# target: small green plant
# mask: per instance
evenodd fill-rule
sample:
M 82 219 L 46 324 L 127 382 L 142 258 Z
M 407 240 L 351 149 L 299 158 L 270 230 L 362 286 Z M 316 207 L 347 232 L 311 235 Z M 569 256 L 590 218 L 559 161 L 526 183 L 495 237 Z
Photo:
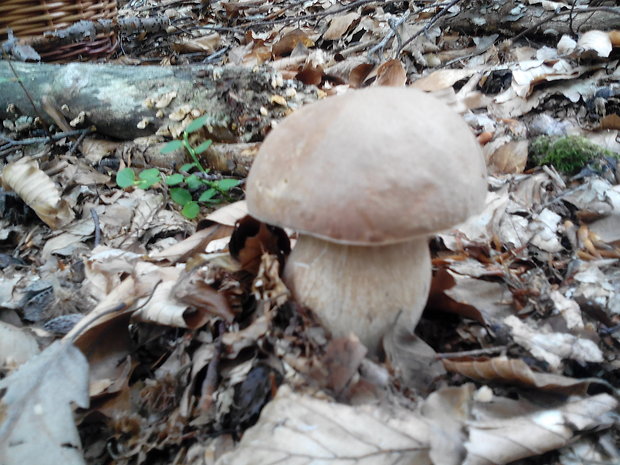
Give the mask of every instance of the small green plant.
M 170 153 L 179 149 L 186 149 L 193 161 L 181 166 L 178 173 L 166 176 L 156 168 L 144 169 L 137 176 L 132 168 L 126 168 L 119 171 L 116 176 L 116 183 L 120 188 L 136 187 L 142 189 L 148 189 L 163 181 L 169 188 L 170 198 L 182 207 L 181 213 L 188 219 L 196 218 L 200 210 L 200 203 L 215 204 L 229 199 L 229 191 L 243 182 L 236 179 L 220 179 L 210 174 L 208 169 L 204 168 L 200 162 L 198 156 L 209 148 L 213 141 L 207 140 L 194 148 L 189 141 L 189 135 L 207 124 L 207 117 L 203 116 L 191 122 L 183 133 L 183 138 L 179 140 L 173 140 L 160 149 L 162 154 Z
M 618 155 L 588 140 L 587 138 L 578 136 L 565 136 L 557 138 L 553 138 L 548 136 L 540 136 L 533 141 L 530 147 L 530 152 L 531 160 L 536 164 L 548 164 L 552 165 L 559 171 L 564 174 L 571 175 L 577 173 L 587 165 L 592 163 L 597 164 L 606 157 L 613 157 L 617 159 Z

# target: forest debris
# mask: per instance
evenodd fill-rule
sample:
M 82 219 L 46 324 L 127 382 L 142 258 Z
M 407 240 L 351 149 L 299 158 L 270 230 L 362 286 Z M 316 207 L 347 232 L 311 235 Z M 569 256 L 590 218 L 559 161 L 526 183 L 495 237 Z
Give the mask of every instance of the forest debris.
M 31 207 L 40 219 L 53 229 L 59 229 L 73 220 L 74 214 L 66 201 L 61 198 L 61 192 L 53 181 L 39 167 L 36 161 L 28 157 L 23 157 L 17 161 L 6 165 L 2 171 L 0 180 L 3 187 L 15 191 L 27 205 Z
M 548 363 L 553 370 L 559 370 L 562 359 L 570 359 L 585 362 L 594 362 L 599 363 L 603 361 L 603 355 L 600 349 L 593 341 L 566 333 L 552 332 L 546 327 L 533 328 L 520 320 L 515 316 L 510 316 L 504 319 L 504 323 L 510 327 L 512 336 L 517 343 L 531 352 L 533 356 Z
M 589 385 L 593 383 L 591 379 L 585 380 L 571 378 L 554 374 L 535 372 L 522 360 L 516 359 L 510 359 L 504 356 L 494 357 L 495 358 L 482 357 L 476 358 L 464 357 L 444 359 L 443 364 L 447 370 L 458 373 L 479 381 L 493 381 L 532 387 L 548 391 L 585 395 Z
M 592 397 L 572 400 L 555 408 L 543 409 L 525 405 L 525 403 L 503 398 L 490 403 L 477 403 L 472 413 L 477 420 L 469 425 L 469 439 L 465 446 L 468 453 L 463 465 L 474 465 L 503 464 L 542 453 L 567 445 L 578 431 L 588 430 L 596 425 L 607 424 L 611 421 L 609 414 L 618 404 L 614 398 L 606 394 L 600 394 Z M 525 406 L 529 411 L 523 412 Z
M 87 386 L 88 372 L 88 363 L 80 351 L 69 342 L 55 342 L 40 354 L 32 358 L 15 372 L 0 381 L 0 390 L 3 394 L 0 404 L 0 410 L 4 413 L 0 427 L 0 461 L 7 465 L 17 465 L 27 463 L 81 465 L 85 464 L 82 454 L 79 435 L 74 422 L 72 408 L 73 403 L 83 408 L 88 407 L 89 401 Z

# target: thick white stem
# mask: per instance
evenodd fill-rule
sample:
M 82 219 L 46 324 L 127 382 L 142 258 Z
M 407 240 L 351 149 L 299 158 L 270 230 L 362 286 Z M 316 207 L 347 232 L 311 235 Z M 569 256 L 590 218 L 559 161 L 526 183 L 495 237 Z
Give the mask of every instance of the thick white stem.
M 343 336 L 353 331 L 372 353 L 376 353 L 384 334 L 398 317 L 398 324 L 408 325 L 412 330 L 419 319 L 427 299 L 431 281 L 431 262 L 426 238 L 390 245 L 370 247 L 345 245 L 329 242 L 306 235 L 301 235 L 287 261 L 285 272 L 285 281 L 298 302 L 312 309 L 334 336 Z

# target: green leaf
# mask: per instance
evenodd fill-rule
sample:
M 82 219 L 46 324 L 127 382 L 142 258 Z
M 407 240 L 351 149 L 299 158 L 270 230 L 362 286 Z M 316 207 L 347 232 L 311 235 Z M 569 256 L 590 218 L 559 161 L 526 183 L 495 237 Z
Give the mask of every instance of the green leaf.
M 171 188 L 170 191 L 170 195 L 173 201 L 182 206 L 184 206 L 192 201 L 192 196 L 190 192 L 186 189 L 182 188 Z
M 216 189 L 211 188 L 203 192 L 200 196 L 198 200 L 200 202 L 206 202 L 213 198 L 217 193 Z
M 200 154 L 207 150 L 211 145 L 212 143 L 212 139 L 211 141 L 210 139 L 205 141 L 200 144 L 195 148 L 195 152 L 196 154 Z
M 208 116 L 209 115 L 204 115 L 192 121 L 187 127 L 184 132 L 189 134 L 201 128 L 205 125 L 207 124 Z
M 176 150 L 183 148 L 183 142 L 180 140 L 172 140 L 160 149 L 160 153 L 165 154 L 170 153 Z
M 135 181 L 135 174 L 132 168 L 125 168 L 117 172 L 116 177 L 116 181 L 117 185 L 123 189 L 134 185 Z
M 160 171 L 156 168 L 149 168 L 151 169 L 146 169 L 140 172 L 139 177 L 141 179 L 153 183 L 151 184 L 155 184 L 161 180 Z
M 222 191 L 227 191 L 237 186 L 243 181 L 235 179 L 230 178 L 232 179 L 225 179 L 219 180 L 214 182 L 216 188 Z
M 153 184 L 150 181 L 142 179 L 140 179 L 136 181 L 135 185 L 140 189 L 146 190 L 150 188 Z
M 187 163 L 183 165 L 180 167 L 180 171 L 187 172 L 196 167 L 196 163 L 194 162 L 190 163 Z
M 183 175 L 179 173 L 175 173 L 175 174 L 168 176 L 167 176 L 165 181 L 168 186 L 172 186 L 177 185 L 183 182 L 184 178 L 184 176 Z
M 184 216 L 189 219 L 193 219 L 197 217 L 200 211 L 200 208 L 197 202 L 193 201 L 191 201 L 184 205 L 184 206 L 181 212 L 183 216 Z
M 197 175 L 193 174 L 184 179 L 187 185 L 190 190 L 194 190 L 198 189 L 203 186 L 203 182 Z

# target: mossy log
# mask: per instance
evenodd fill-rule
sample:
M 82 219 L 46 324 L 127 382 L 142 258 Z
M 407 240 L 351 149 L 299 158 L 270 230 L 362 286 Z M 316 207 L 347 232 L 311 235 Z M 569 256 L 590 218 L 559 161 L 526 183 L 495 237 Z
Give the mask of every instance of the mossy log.
M 46 101 L 70 122 L 81 115 L 84 120 L 80 127 L 94 126 L 99 133 L 122 140 L 129 140 L 162 132 L 166 135 L 166 128 L 179 128 L 178 118 L 189 111 L 195 116 L 206 114 L 210 117 L 205 136 L 220 142 L 249 142 L 262 140 L 274 119 L 280 119 L 294 107 L 315 99 L 316 91 L 297 82 L 283 80 L 272 70 L 266 68 L 195 66 L 166 67 L 160 66 L 125 66 L 104 64 L 73 63 L 64 65 L 40 64 L 0 61 L 0 118 L 5 119 L 22 115 L 39 116 L 51 122 L 42 102 Z M 176 95 L 167 107 L 158 108 L 155 104 L 173 91 Z

